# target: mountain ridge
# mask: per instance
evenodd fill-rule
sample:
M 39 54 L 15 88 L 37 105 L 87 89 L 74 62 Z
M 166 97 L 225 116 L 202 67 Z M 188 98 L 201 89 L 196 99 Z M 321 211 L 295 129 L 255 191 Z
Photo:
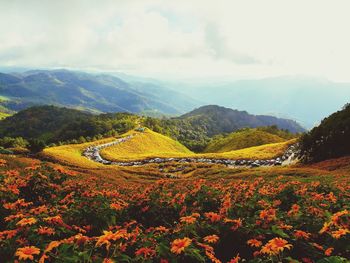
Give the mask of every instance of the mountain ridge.
M 80 109 L 84 109 L 91 112 L 126 112 L 139 113 L 145 111 L 155 111 L 160 113 L 173 115 L 180 114 L 194 107 L 197 104 L 191 98 L 181 93 L 168 88 L 150 83 L 140 82 L 135 83 L 127 82 L 117 77 L 106 74 L 93 74 L 82 72 L 61 69 L 59 70 L 30 70 L 22 73 L 10 74 L 0 73 L 0 95 L 7 98 L 8 100 L 0 102 L 0 105 L 10 110 L 18 111 L 36 105 L 53 105 Z M 151 88 L 155 91 L 153 93 L 146 91 Z

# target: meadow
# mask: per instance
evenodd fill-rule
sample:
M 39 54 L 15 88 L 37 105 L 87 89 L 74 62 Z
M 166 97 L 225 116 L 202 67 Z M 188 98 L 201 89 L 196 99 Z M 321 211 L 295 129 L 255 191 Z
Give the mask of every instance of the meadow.
M 350 186 L 348 160 L 332 161 L 309 167 L 258 169 L 222 169 L 216 166 L 199 168 L 190 178 L 162 179 L 154 174 L 146 180 L 135 170 L 125 179 L 125 170 L 97 174 L 88 169 L 83 170 L 16 156 L 0 156 L 0 193 L 1 199 L 0 218 L 0 257 L 3 262 L 90 262 L 276 262 L 347 262 L 350 257 Z M 336 172 L 331 169 L 338 163 Z

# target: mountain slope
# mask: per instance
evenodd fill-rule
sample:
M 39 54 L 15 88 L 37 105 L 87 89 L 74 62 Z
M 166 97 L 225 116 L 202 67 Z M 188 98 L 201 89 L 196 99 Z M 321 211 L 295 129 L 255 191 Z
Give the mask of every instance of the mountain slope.
M 214 138 L 205 149 L 205 152 L 226 152 L 240 149 L 272 143 L 276 143 L 285 141 L 284 139 L 276 135 L 256 129 L 244 129 L 230 134 L 225 137 Z
M 301 153 L 305 161 L 310 162 L 314 162 L 350 155 L 350 104 L 347 104 L 343 109 L 339 111 L 334 113 L 328 117 L 324 119 L 318 127 L 316 127 L 302 137 L 300 143 L 301 149 Z
M 179 117 L 178 119 L 190 121 L 193 124 L 202 125 L 206 128 L 208 136 L 211 136 L 222 133 L 228 133 L 246 127 L 253 128 L 261 126 L 267 126 L 276 125 L 280 129 L 288 130 L 293 133 L 303 132 L 306 130 L 296 122 L 292 120 L 278 118 L 271 116 L 258 115 L 254 115 L 250 114 L 245 111 L 240 111 L 214 105 L 208 105 L 196 109 Z
M 65 70 L 34 70 L 21 73 L 17 73 L 16 76 L 0 73 L 0 96 L 4 96 L 9 99 L 0 103 L 10 109 L 17 111 L 33 105 L 39 105 L 48 104 L 86 110 L 93 112 L 129 112 L 138 113 L 146 111 L 153 111 L 165 114 L 177 114 L 182 113 L 194 106 L 192 99 L 173 90 L 147 83 L 140 82 L 136 83 L 130 83 L 111 75 L 102 74 L 96 75 L 80 72 L 76 72 Z

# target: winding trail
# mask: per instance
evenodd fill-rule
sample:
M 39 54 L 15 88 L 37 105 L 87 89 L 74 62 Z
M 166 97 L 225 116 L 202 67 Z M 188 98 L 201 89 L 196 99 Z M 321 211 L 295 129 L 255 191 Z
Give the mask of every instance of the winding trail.
M 133 134 L 116 140 L 108 143 L 102 144 L 95 146 L 91 146 L 85 149 L 82 155 L 93 161 L 107 165 L 130 166 L 140 166 L 155 163 L 166 163 L 170 162 L 189 163 L 199 163 L 218 164 L 222 164 L 227 166 L 236 167 L 245 167 L 278 166 L 284 166 L 292 164 L 295 160 L 297 155 L 296 152 L 297 147 L 294 145 L 289 146 L 282 156 L 273 159 L 267 160 L 248 160 L 244 159 L 236 160 L 224 158 L 197 158 L 193 157 L 173 158 L 162 158 L 158 157 L 139 160 L 129 161 L 110 161 L 103 158 L 100 154 L 100 150 L 123 143 L 131 139 L 138 134 Z

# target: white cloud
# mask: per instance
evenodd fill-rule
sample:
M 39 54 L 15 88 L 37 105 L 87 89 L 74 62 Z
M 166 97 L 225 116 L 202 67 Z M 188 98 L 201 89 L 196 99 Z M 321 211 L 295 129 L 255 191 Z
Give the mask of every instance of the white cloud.
M 275 0 L 256 1 L 248 0 L 224 0 L 210 1 L 188 0 L 149 0 L 91 1 L 84 0 L 38 1 L 0 0 L 0 63 L 4 66 L 55 67 L 68 67 L 84 69 L 117 70 L 141 75 L 187 77 L 231 76 L 235 78 L 260 77 L 284 74 L 318 75 L 332 79 L 350 81 L 350 75 L 348 71 L 350 67 L 350 37 L 348 33 L 350 2 L 346 0 L 291 0 L 287 1 Z

